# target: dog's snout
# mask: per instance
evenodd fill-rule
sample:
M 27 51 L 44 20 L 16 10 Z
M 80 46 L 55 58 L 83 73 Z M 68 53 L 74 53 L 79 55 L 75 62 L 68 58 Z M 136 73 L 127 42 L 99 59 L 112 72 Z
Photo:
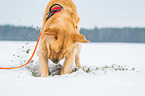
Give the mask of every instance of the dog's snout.
M 53 59 L 52 62 L 56 64 L 60 61 L 57 59 Z

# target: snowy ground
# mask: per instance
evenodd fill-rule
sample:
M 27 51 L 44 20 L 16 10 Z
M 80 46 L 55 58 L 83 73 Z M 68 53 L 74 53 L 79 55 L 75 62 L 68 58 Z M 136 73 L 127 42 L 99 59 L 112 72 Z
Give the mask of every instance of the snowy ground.
M 84 68 L 88 68 L 91 70 L 88 72 L 81 69 L 68 75 L 58 76 L 59 75 L 51 76 L 46 78 L 36 77 L 32 76 L 32 73 L 25 68 L 12 70 L 0 70 L 0 96 L 59 96 L 115 96 L 145 96 L 145 44 L 127 43 L 92 43 L 88 44 L 82 44 L 82 50 L 80 55 L 81 59 L 81 63 Z M 28 43 L 24 42 L 8 42 L 0 41 L 0 67 L 5 67 L 16 66 L 24 63 L 30 56 L 34 47 L 35 42 Z M 36 54 L 32 63 L 28 66 L 33 69 L 33 65 L 38 64 L 38 58 Z M 29 49 L 31 49 L 30 51 L 29 53 Z

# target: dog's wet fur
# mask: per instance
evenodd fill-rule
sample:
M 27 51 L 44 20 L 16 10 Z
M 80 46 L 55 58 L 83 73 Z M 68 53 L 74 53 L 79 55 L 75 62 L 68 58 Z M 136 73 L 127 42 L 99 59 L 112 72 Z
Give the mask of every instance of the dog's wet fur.
M 65 58 L 64 64 L 61 70 L 61 75 L 65 74 L 69 74 L 71 72 L 71 68 L 73 63 L 74 58 L 75 59 L 75 63 L 78 68 L 81 68 L 80 62 L 79 55 L 81 48 L 80 43 L 85 43 L 89 42 L 89 41 L 85 39 L 85 37 L 81 34 L 79 34 L 79 21 L 80 19 L 77 13 L 76 7 L 72 0 L 50 0 L 47 6 L 43 17 L 45 18 L 47 13 L 49 12 L 49 8 L 54 4 L 59 4 L 64 7 L 63 8 L 62 10 L 51 17 L 46 23 L 44 22 L 42 26 L 43 30 L 40 42 L 39 51 L 39 70 L 42 78 L 43 77 L 47 77 L 49 76 L 48 69 L 48 59 L 55 63 L 59 63 L 59 61 Z M 57 5 L 53 7 L 58 7 L 58 5 Z

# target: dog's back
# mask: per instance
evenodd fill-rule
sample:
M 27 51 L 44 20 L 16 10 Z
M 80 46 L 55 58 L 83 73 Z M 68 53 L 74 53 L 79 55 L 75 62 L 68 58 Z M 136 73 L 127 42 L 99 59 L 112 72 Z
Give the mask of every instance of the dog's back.
M 77 27 L 76 29 L 79 30 L 79 25 L 78 27 L 79 23 L 78 25 L 80 19 L 78 15 L 76 7 L 72 0 L 50 0 L 48 4 L 44 13 L 43 17 L 44 19 L 49 12 L 50 7 L 54 4 L 59 4 L 64 7 L 63 8 L 63 9 L 68 11 L 70 14 L 70 16 L 71 14 L 73 18 L 77 24 L 76 28 Z M 63 13 L 63 15 L 64 15 L 64 14 Z M 43 23 L 43 25 L 44 25 L 44 24 Z

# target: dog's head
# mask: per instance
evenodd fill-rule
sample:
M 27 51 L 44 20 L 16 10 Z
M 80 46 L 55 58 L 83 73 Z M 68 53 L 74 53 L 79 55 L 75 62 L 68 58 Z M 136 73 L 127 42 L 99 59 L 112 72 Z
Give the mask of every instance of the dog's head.
M 49 59 L 53 61 L 54 63 L 58 63 L 59 61 L 67 56 L 75 46 L 76 44 L 76 43 L 80 42 L 81 43 L 85 43 L 89 42 L 89 41 L 85 39 L 85 37 L 81 34 L 78 33 L 74 28 L 71 23 L 66 23 L 65 21 L 65 24 L 62 24 L 64 26 L 61 26 L 61 24 L 60 25 L 58 21 L 57 25 L 56 23 L 55 26 L 51 26 L 47 28 L 44 32 L 44 35 L 47 36 L 47 40 L 48 39 L 46 43 L 47 45 L 48 47 L 49 45 L 49 51 L 48 56 L 49 54 Z

